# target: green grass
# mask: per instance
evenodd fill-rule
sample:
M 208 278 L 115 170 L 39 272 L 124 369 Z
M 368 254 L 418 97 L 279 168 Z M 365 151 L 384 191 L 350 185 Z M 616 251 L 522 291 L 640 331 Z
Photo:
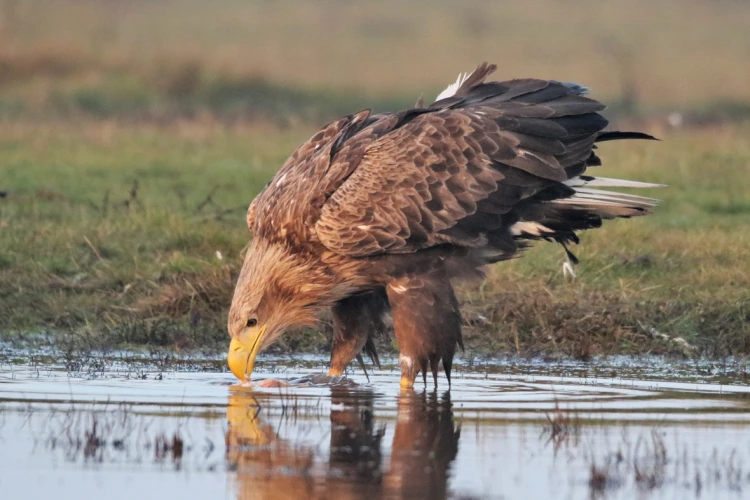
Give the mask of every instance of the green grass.
M 164 126 L 82 121 L 0 125 L 0 178 L 8 196 L 0 201 L 0 335 L 10 337 L 27 332 L 76 332 L 102 345 L 156 345 L 221 348 L 226 344 L 225 317 L 248 234 L 244 224 L 246 206 L 293 149 L 314 131 L 310 127 L 230 126 L 207 122 L 177 122 Z M 599 353 L 684 351 L 678 344 L 648 337 L 650 329 L 685 340 L 710 355 L 750 354 L 750 185 L 746 184 L 750 154 L 747 126 L 670 134 L 657 143 L 610 143 L 603 145 L 601 174 L 669 184 L 669 188 L 654 193 L 664 201 L 653 216 L 613 222 L 583 235 L 581 245 L 574 249 L 582 261 L 575 281 L 562 276 L 563 251 L 556 245 L 539 243 L 521 258 L 494 266 L 486 283 L 461 286 L 468 347 L 474 352 L 564 353 L 582 357 Z M 318 332 L 288 337 L 281 348 L 322 349 L 328 340 Z

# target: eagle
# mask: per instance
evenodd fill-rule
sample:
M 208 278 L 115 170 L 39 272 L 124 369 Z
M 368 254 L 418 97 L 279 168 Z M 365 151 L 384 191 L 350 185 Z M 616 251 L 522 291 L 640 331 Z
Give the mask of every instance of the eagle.
M 586 96 L 588 89 L 578 84 L 539 79 L 486 81 L 497 65 L 482 63 L 470 74 L 463 74 L 428 106 L 419 101 L 414 107 L 399 112 L 376 114 L 366 109 L 330 123 L 297 148 L 248 207 L 247 224 L 252 236 L 237 282 L 227 322 L 231 339 L 227 364 L 238 379 L 249 382 L 257 354 L 289 330 L 314 326 L 330 311 L 333 333 L 329 375 L 341 375 L 351 361 L 365 353 L 379 363 L 373 339 L 385 330 L 383 316 L 390 311 L 399 352 L 402 388 L 412 388 L 419 373 L 432 373 L 436 387 L 440 363 L 449 384 L 455 350 L 463 348 L 459 304 L 452 284 L 458 279 L 481 278 L 488 265 L 512 258 L 536 239 L 561 243 L 571 261 L 576 262 L 567 245 L 578 242 L 577 231 L 600 227 L 603 220 L 645 215 L 659 200 L 601 189 L 605 187 L 656 187 L 661 185 L 590 176 L 586 168 L 601 165 L 596 144 L 611 140 L 655 138 L 644 133 L 603 130 L 609 123 L 600 113 L 606 106 Z

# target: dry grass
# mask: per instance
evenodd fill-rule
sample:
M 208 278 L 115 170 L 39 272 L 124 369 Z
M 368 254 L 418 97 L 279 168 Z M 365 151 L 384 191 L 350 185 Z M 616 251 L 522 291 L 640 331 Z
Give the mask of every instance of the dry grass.
M 543 435 L 549 436 L 548 441 L 552 443 L 556 453 L 562 445 L 570 444 L 574 446 L 577 444 L 577 440 L 580 434 L 581 424 L 577 413 L 568 409 L 560 409 L 559 402 L 556 398 L 554 409 L 551 413 L 545 413 L 547 424 L 544 428 Z

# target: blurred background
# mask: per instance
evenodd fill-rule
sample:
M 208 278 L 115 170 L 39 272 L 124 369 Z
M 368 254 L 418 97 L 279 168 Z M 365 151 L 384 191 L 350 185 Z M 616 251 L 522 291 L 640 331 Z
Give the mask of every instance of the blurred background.
M 68 341 L 99 347 L 138 345 L 223 349 L 226 343 L 225 316 L 248 236 L 244 223 L 246 207 L 294 148 L 327 121 L 361 109 L 392 110 L 412 105 L 421 94 L 428 102 L 458 75 L 485 60 L 499 65 L 494 78 L 540 77 L 582 83 L 610 108 L 605 112 L 615 125 L 658 134 L 664 142 L 603 145 L 604 175 L 670 184 L 669 189 L 649 193 L 665 200 L 655 216 L 615 223 L 588 234 L 576 252 L 582 260 L 577 280 L 566 280 L 559 268 L 565 256 L 553 245 L 538 245 L 522 258 L 494 268 L 485 287 L 462 290 L 468 345 L 483 352 L 564 353 L 582 358 L 608 352 L 707 352 L 717 354 L 750 352 L 750 149 L 748 142 L 750 111 L 750 3 L 743 0 L 533 0 L 521 2 L 447 1 L 50 0 L 0 0 L 0 337 L 9 339 L 69 332 Z M 318 331 L 284 339 L 279 349 L 326 349 L 328 338 Z
M 0 0 L 0 112 L 5 119 L 23 116 L 76 116 L 166 119 L 208 113 L 223 119 L 301 119 L 348 112 L 359 106 L 383 107 L 410 102 L 422 93 L 431 97 L 459 72 L 469 70 L 486 58 L 499 64 L 498 78 L 537 77 L 583 82 L 611 104 L 613 115 L 652 117 L 677 112 L 702 120 L 737 119 L 750 115 L 750 36 L 750 4 L 740 0 L 589 1 L 535 0 L 520 2 L 379 1 L 375 2 L 336 0 L 307 2 L 219 0 L 209 2 L 192 0 Z

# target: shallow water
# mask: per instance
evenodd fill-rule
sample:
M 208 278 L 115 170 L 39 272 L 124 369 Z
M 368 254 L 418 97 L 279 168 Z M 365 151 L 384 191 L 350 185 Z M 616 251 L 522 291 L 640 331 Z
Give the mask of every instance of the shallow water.
M 750 493 L 750 386 L 710 365 L 670 364 L 649 359 L 587 364 L 510 361 L 459 366 L 450 392 L 423 388 L 401 393 L 395 368 L 373 372 L 368 379 L 358 371 L 344 379 L 321 376 L 324 360 L 306 356 L 300 364 L 280 370 L 281 360 L 268 359 L 260 366 L 293 383 L 288 389 L 254 389 L 236 386 L 230 373 L 134 370 L 125 363 L 110 363 L 102 369 L 73 371 L 59 366 L 0 363 L 0 498 L 252 498 L 617 498 L 743 498 Z

